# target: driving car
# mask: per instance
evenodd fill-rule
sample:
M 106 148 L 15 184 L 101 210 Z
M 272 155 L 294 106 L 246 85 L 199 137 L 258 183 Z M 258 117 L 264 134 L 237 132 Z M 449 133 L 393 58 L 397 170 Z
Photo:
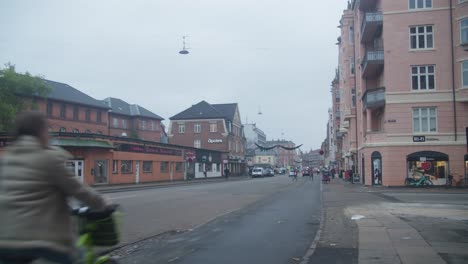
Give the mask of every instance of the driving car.
M 295 169 L 290 169 L 289 174 L 290 177 L 292 177 L 296 176 L 297 173 Z
M 262 177 L 266 174 L 265 173 L 264 169 L 260 167 L 255 167 L 257 168 L 253 168 L 252 171 L 252 177 Z
M 266 176 L 271 176 L 271 177 L 275 175 L 275 173 L 273 169 L 271 168 L 267 168 L 266 171 Z

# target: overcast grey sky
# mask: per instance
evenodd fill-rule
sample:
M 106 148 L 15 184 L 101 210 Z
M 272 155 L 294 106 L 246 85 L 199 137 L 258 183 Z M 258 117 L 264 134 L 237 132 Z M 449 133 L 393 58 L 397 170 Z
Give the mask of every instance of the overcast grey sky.
M 330 86 L 337 63 L 337 48 L 335 44 L 339 31 L 337 27 L 342 10 L 346 7 L 346 0 L 160 0 L 89 0 L 85 1 L 37 0 L 0 0 L 0 64 L 10 62 L 16 65 L 18 71 L 42 75 L 51 80 L 67 83 L 97 99 L 103 99 L 110 96 L 120 98 L 130 103 L 137 103 L 165 118 L 167 126 L 170 117 L 202 100 L 212 103 L 238 103 L 243 122 L 256 123 L 267 135 L 267 139 L 279 139 L 284 132 L 284 137 L 304 146 L 301 150 L 317 149 L 326 136 L 327 111 L 331 104 Z M 189 55 L 179 55 L 183 35 L 188 35 Z M 258 116 L 259 107 L 263 114 Z

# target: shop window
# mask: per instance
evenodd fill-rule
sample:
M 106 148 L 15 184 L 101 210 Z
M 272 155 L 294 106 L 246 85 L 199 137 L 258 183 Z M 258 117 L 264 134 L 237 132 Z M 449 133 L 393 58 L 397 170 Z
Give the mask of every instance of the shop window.
M 121 171 L 121 173 L 132 173 L 132 161 L 128 160 L 122 160 L 121 163 L 121 167 L 120 165 Z
M 183 163 L 181 162 L 176 162 L 176 169 L 175 167 L 176 172 L 183 172 Z
M 91 130 L 85 130 L 86 135 L 87 134 L 91 134 L 92 133 Z
M 77 129 L 73 129 L 72 132 L 75 133 L 79 133 L 79 130 Z
M 152 172 L 153 169 L 153 165 L 152 161 L 143 161 L 143 172 Z
M 113 160 L 113 165 L 112 169 L 113 167 L 112 171 L 114 174 L 118 173 L 118 160 Z
M 66 128 L 65 127 L 61 127 L 59 130 L 59 132 L 63 132 L 62 133 L 66 132 Z
M 449 165 L 448 160 L 448 155 L 439 152 L 431 151 L 423 151 L 419 152 L 413 153 L 407 156 L 407 161 L 408 177 L 418 180 L 423 176 L 427 176 L 431 180 L 434 185 L 445 185 L 448 174 L 448 169 Z
M 382 158 L 380 152 L 376 151 L 371 154 L 372 176 L 371 174 L 372 181 L 372 185 L 382 185 Z
M 165 173 L 169 172 L 169 162 L 161 162 L 160 165 L 160 171 L 161 173 Z

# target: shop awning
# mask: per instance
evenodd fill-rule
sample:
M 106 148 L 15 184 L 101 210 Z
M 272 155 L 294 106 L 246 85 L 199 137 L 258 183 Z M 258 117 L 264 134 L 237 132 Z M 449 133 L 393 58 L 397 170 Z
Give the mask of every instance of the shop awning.
M 421 152 L 416 152 L 408 155 L 407 157 L 407 161 L 420 161 L 420 158 L 423 157 L 432 159 L 438 161 L 448 161 L 448 155 L 440 152 L 432 151 L 419 151 Z
M 50 144 L 55 146 L 66 147 L 84 147 L 105 148 L 114 148 L 112 145 L 107 142 L 103 141 L 92 140 L 74 139 L 67 139 L 55 138 L 50 140 Z

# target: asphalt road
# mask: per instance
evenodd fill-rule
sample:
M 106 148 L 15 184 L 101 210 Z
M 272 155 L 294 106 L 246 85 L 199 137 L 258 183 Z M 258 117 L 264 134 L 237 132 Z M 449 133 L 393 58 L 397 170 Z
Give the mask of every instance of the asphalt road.
M 244 181 L 148 190 L 108 195 L 114 200 L 120 200 L 126 211 L 126 241 L 132 241 L 153 234 L 171 231 L 128 246 L 115 251 L 113 255 L 119 257 L 120 263 L 292 263 L 298 263 L 308 250 L 319 227 L 321 213 L 320 182 L 300 177 L 296 183 L 286 176 L 276 176 L 272 178 L 255 179 Z

